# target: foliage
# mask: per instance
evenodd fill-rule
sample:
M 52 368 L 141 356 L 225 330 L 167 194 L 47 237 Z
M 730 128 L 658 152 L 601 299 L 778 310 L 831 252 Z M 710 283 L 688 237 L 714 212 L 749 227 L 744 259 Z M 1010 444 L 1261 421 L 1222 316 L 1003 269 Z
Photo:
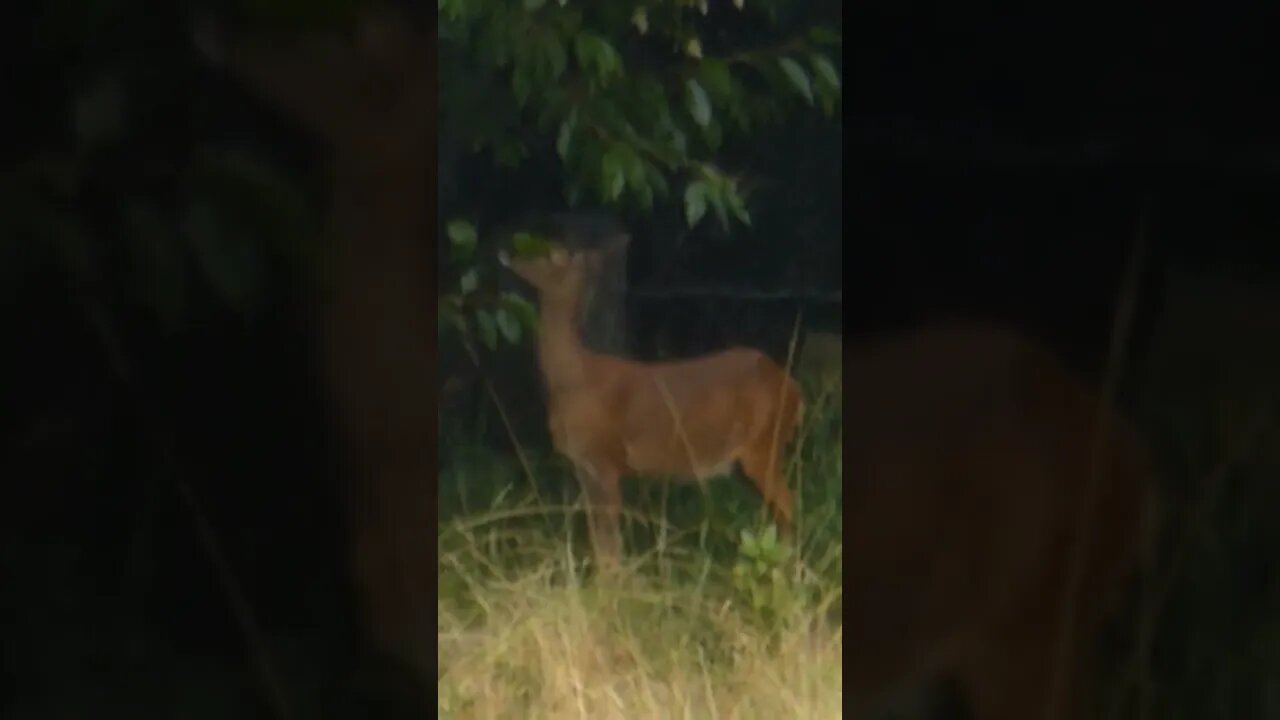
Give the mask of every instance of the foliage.
M 450 261 L 459 275 L 457 291 L 443 294 L 438 307 L 438 329 L 456 331 L 474 353 L 477 341 L 491 351 L 496 350 L 500 339 L 514 345 L 537 328 L 537 311 L 525 298 L 513 292 L 503 292 L 495 296 L 484 291 L 481 286 L 479 265 L 476 261 L 477 231 L 470 222 L 458 220 L 449 223 L 446 233 L 450 244 Z M 535 252 L 547 245 L 545 240 L 527 233 L 519 233 L 515 238 L 516 253 L 524 254 Z
M 537 176 L 557 177 L 569 206 L 591 203 L 648 214 L 664 203 L 679 204 L 690 228 L 711 216 L 726 230 L 732 222 L 752 224 L 744 175 L 727 169 L 721 152 L 728 136 L 750 137 L 768 125 L 780 124 L 792 111 L 818 109 L 832 117 L 838 110 L 841 96 L 837 67 L 841 37 L 829 27 L 790 18 L 787 8 L 770 0 L 709 3 L 705 0 L 629 3 L 590 3 L 530 0 L 439 0 L 441 138 L 468 151 L 487 154 L 495 164 L 495 181 L 523 164 L 535 167 Z M 512 320 L 528 313 L 511 294 L 484 303 L 479 275 L 484 267 L 470 255 L 476 241 L 459 219 L 450 218 L 451 270 L 457 273 L 457 290 L 441 289 L 441 322 L 495 349 L 499 336 L 513 343 L 522 335 Z
M 56 121 L 19 129 L 27 143 L 21 158 L 0 175 L 0 203 L 3 207 L 0 253 L 11 276 L 5 290 L 17 291 L 20 280 L 50 271 L 72 288 L 87 310 L 107 318 L 141 310 L 163 331 L 177 332 L 203 304 L 226 307 L 242 313 L 255 311 L 268 291 L 275 266 L 312 270 L 318 235 L 314 206 L 298 176 L 284 169 L 284 164 L 252 143 L 215 140 L 187 121 L 209 97 L 208 77 L 188 53 L 186 28 L 177 16 L 155 16 L 144 4 L 92 4 L 86 12 L 72 12 L 67 3 L 50 3 L 37 12 L 31 29 L 50 41 L 37 49 L 32 60 L 50 97 L 46 111 L 64 114 Z M 106 23 L 120 32 L 102 33 L 96 22 Z
M 786 564 L 791 555 L 791 547 L 778 541 L 777 528 L 771 524 L 756 533 L 743 529 L 740 534 L 739 555 L 733 567 L 734 586 L 748 600 L 750 609 L 763 619 L 772 620 L 788 616 L 798 605 L 800 588 L 789 580 L 786 574 Z
M 439 0 L 442 133 L 473 151 L 487 151 L 500 167 L 513 167 L 553 147 L 562 167 L 566 201 L 573 207 L 593 197 L 604 205 L 648 211 L 673 196 L 671 186 L 681 182 L 686 221 L 693 227 L 711 212 L 724 227 L 733 219 L 748 225 L 751 219 L 740 178 L 711 160 L 728 134 L 747 135 L 764 124 L 780 122 L 795 107 L 813 107 L 833 116 L 840 103 L 840 79 L 832 53 L 839 50 L 840 36 L 827 27 L 787 28 L 783 40 L 778 6 L 767 0 L 710 3 L 706 0 L 629 3 L 589 3 L 535 0 Z M 743 49 L 743 40 L 767 37 L 767 47 Z

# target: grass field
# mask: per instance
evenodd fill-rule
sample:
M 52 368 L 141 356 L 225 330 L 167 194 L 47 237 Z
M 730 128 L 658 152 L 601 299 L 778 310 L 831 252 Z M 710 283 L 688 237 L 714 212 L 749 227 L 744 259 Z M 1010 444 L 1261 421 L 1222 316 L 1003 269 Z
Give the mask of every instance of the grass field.
M 460 428 L 447 429 L 441 440 L 439 601 L 439 713 L 441 718 L 836 718 L 841 713 L 841 444 L 840 387 L 807 388 L 808 413 L 789 456 L 788 477 L 797 498 L 797 546 L 792 550 L 774 541 L 758 497 L 744 480 L 722 476 L 704 487 L 627 479 L 624 494 L 627 559 L 622 573 L 606 582 L 593 578 L 577 487 L 566 464 L 546 451 L 522 447 L 523 462 L 512 448 L 483 447 Z
M 630 481 L 627 489 L 629 570 L 620 584 L 604 588 L 584 578 L 584 519 L 571 505 L 578 495 L 567 466 L 528 447 L 528 471 L 516 460 L 510 442 L 481 445 L 462 427 L 442 437 L 439 682 L 441 717 L 835 718 L 841 703 L 841 417 L 838 386 L 826 394 L 807 388 L 810 411 L 787 473 L 801 500 L 799 559 L 743 562 L 741 532 L 760 528 L 760 500 L 741 482 L 719 479 L 707 489 Z M 1280 359 L 1272 315 L 1257 311 L 1266 305 L 1232 283 L 1217 281 L 1220 286 L 1184 288 L 1170 295 L 1169 317 L 1156 337 L 1138 415 L 1155 455 L 1168 518 L 1156 588 L 1161 602 L 1148 657 L 1136 657 L 1123 627 L 1104 659 L 1100 718 L 1280 718 L 1280 525 L 1273 514 L 1280 505 L 1276 364 Z

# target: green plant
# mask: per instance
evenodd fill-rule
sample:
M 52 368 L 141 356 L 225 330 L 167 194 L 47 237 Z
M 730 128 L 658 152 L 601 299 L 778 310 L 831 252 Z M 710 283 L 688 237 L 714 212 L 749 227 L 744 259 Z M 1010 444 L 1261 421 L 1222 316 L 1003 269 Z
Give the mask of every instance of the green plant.
M 803 599 L 801 588 L 787 577 L 786 568 L 793 555 L 792 548 L 779 540 L 776 526 L 771 523 L 755 533 L 745 528 L 740 533 L 738 555 L 733 567 L 733 580 L 735 588 L 747 601 L 752 612 L 763 620 L 772 621 L 783 618 L 793 611 Z
M 456 292 L 442 293 L 438 308 L 438 328 L 455 330 L 473 352 L 476 340 L 491 351 L 496 350 L 501 339 L 514 346 L 537 328 L 537 311 L 526 299 L 514 292 L 503 292 L 495 295 L 482 290 L 481 268 L 477 261 L 478 234 L 473 224 L 464 220 L 454 220 L 447 225 L 447 233 L 450 243 L 450 261 L 459 278 Z M 535 253 L 545 248 L 546 240 L 527 233 L 518 233 L 515 237 L 515 249 L 518 254 Z
M 672 198 L 671 185 L 683 182 L 682 200 L 688 225 L 697 225 L 710 211 L 726 229 L 731 217 L 746 225 L 751 221 L 742 177 L 713 160 L 730 134 L 746 137 L 763 126 L 777 124 L 796 108 L 814 108 L 833 118 L 840 104 L 839 34 L 826 25 L 797 17 L 803 8 L 769 0 L 710 4 L 705 0 L 634 3 L 578 3 L 537 0 L 439 0 L 440 63 L 451 71 L 441 74 L 440 105 L 442 134 L 472 152 L 487 152 L 499 168 L 513 168 L 527 162 L 558 163 L 565 194 L 571 207 L 590 195 L 607 205 L 650 212 L 658 202 Z

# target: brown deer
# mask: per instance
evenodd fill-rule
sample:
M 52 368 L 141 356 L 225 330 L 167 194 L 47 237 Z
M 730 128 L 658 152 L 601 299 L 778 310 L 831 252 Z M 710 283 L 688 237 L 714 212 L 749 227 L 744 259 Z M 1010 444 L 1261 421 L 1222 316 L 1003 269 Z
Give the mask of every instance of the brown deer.
M 849 408 L 845 418 L 844 628 L 850 647 L 845 662 L 845 688 L 853 697 L 852 717 L 867 718 L 894 691 L 947 679 L 974 720 L 1068 720 L 1084 713 L 1096 638 L 1149 551 L 1154 534 L 1155 502 L 1144 445 L 1130 426 L 1047 350 L 1008 329 L 954 321 L 852 346 L 845 358 L 843 380 Z
M 621 553 L 618 517 L 621 502 L 620 481 L 623 474 L 649 472 L 699 481 L 726 472 L 737 462 L 758 490 L 784 537 L 792 533 L 792 499 L 783 474 L 783 450 L 793 435 L 803 411 L 802 393 L 785 371 L 761 352 L 740 347 L 685 361 L 646 363 L 593 352 L 582 345 L 578 324 L 580 297 L 598 253 L 553 246 L 548 253 L 534 257 L 511 257 L 503 251 L 499 260 L 537 291 L 540 306 L 539 363 L 546 386 L 550 432 L 554 447 L 572 462 L 587 499 L 590 535 L 598 564 L 612 567 Z

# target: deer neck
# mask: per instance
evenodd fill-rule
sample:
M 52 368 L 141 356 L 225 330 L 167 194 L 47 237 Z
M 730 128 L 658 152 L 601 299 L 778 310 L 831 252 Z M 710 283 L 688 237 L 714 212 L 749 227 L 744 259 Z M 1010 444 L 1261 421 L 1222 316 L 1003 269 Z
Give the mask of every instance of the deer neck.
M 541 301 L 541 326 L 539 336 L 539 360 L 549 393 L 554 393 L 558 390 L 579 385 L 583 382 L 584 360 L 585 351 L 581 341 L 578 314 L 579 303 L 577 298 L 570 300 L 551 300 L 544 296 Z

